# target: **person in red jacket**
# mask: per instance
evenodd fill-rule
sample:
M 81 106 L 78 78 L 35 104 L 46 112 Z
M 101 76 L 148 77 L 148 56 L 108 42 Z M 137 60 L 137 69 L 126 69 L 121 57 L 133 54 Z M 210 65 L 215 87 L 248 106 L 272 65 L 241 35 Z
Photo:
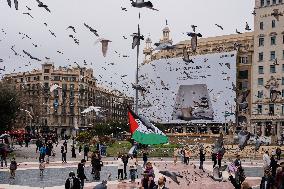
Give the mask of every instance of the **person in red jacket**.
M 219 151 L 216 156 L 217 156 L 218 163 L 219 169 L 221 167 L 222 157 L 223 159 L 223 154 Z

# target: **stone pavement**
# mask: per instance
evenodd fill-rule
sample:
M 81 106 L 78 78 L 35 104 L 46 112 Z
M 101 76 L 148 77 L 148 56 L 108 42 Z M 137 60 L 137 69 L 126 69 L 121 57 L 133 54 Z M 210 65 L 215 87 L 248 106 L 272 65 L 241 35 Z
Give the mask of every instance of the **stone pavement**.
M 0 169 L 0 189 L 25 189 L 46 188 L 55 189 L 64 188 L 65 179 L 68 177 L 68 173 L 72 170 L 76 172 L 77 162 L 70 162 L 66 164 L 62 164 L 61 162 L 54 162 L 46 166 L 46 168 L 43 179 L 39 177 L 38 162 L 24 162 L 20 164 L 16 174 L 16 180 L 9 179 L 9 173 L 7 169 Z M 179 163 L 175 166 L 172 161 L 158 160 L 160 161 L 152 161 L 153 163 L 156 177 L 155 178 L 156 182 L 160 175 L 158 170 L 167 170 L 179 172 L 185 177 L 179 180 L 181 185 L 178 185 L 169 179 L 167 179 L 167 185 L 170 189 L 178 187 L 181 189 L 185 188 L 196 189 L 234 189 L 229 181 L 223 182 L 215 182 L 207 175 L 212 173 L 212 166 L 211 162 L 205 162 L 204 166 L 206 171 L 205 173 L 198 169 L 198 161 L 191 161 L 189 166 Z M 107 179 L 107 175 L 111 174 L 110 182 L 108 180 L 108 189 L 134 189 L 140 186 L 142 169 L 139 165 L 138 172 L 138 178 L 135 183 L 130 183 L 128 179 L 122 182 L 117 182 L 117 168 L 116 161 L 104 161 L 104 166 L 102 169 L 101 175 L 102 179 Z M 243 165 L 245 168 L 248 182 L 253 186 L 259 186 L 260 182 L 260 178 L 262 171 L 262 167 L 261 163 L 251 165 L 251 163 L 244 163 Z M 86 165 L 86 171 L 89 181 L 85 185 L 85 189 L 91 189 L 100 182 L 94 182 L 90 173 L 91 170 L 89 162 Z M 142 161 L 138 163 L 142 166 Z M 224 177 L 227 177 L 224 171 Z

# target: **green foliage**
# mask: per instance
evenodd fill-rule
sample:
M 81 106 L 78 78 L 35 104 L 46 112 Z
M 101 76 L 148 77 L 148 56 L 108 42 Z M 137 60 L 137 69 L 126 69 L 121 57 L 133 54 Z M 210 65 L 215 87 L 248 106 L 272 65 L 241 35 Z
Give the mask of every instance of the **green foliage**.
M 82 131 L 77 135 L 77 139 L 76 140 L 82 143 L 89 143 L 89 142 L 93 137 L 92 138 L 92 133 L 88 131 Z
M 0 131 L 8 130 L 12 129 L 11 127 L 13 120 L 14 119 L 15 119 L 19 110 L 20 104 L 18 94 L 16 90 L 10 85 L 2 83 L 0 83 Z

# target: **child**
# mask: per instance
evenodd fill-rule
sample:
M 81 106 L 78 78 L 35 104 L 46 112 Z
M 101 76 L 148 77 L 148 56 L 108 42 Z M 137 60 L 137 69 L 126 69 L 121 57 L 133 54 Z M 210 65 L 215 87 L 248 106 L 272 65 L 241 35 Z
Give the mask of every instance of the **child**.
M 45 164 L 43 160 L 42 159 L 39 165 L 40 175 L 41 178 L 43 175 L 43 173 L 45 168 Z
M 118 180 L 123 180 L 123 172 L 124 164 L 120 155 L 119 154 L 117 162 L 118 164 Z
M 12 160 L 10 166 L 10 171 L 11 177 L 9 178 L 15 179 L 15 172 L 17 168 L 17 161 L 16 163 L 15 158 L 12 158 Z

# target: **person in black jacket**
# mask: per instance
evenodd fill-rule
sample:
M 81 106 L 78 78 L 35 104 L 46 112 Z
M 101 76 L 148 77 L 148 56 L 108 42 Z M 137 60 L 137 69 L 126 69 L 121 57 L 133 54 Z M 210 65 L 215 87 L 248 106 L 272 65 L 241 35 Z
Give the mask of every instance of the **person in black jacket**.
M 81 188 L 80 181 L 75 175 L 75 173 L 71 171 L 69 174 L 69 178 L 66 180 L 65 185 L 65 189 L 79 189 Z
M 122 160 L 124 164 L 124 179 L 127 179 L 127 171 L 126 170 L 128 162 L 129 157 L 128 154 L 124 154 L 122 157 Z
M 206 153 L 204 153 L 203 149 L 200 149 L 199 156 L 200 154 L 200 164 L 199 169 L 200 169 L 204 170 L 202 171 L 205 172 L 203 166 L 203 162 L 205 161 L 205 157 Z
M 244 182 L 238 183 L 235 178 L 231 175 L 231 172 L 227 172 L 229 173 L 229 179 L 232 184 L 233 185 L 235 189 L 252 189 L 247 182 Z
M 91 163 L 93 168 L 92 171 L 94 174 L 95 181 L 96 180 L 100 180 L 100 173 L 102 164 L 101 159 L 101 157 L 98 151 L 96 151 L 93 156 L 92 158 L 92 162 Z
M 144 171 L 143 177 L 144 176 L 142 180 L 141 179 L 141 184 L 143 188 L 144 189 L 153 189 L 155 185 L 154 179 L 149 177 L 149 173 L 148 171 Z
M 82 158 L 81 163 L 78 164 L 77 175 L 81 182 L 81 187 L 84 188 L 84 182 L 85 178 L 87 181 L 87 178 L 84 171 L 84 168 L 86 161 L 87 160 L 83 159 Z
M 270 164 L 272 175 L 272 177 L 275 178 L 276 176 L 276 170 L 278 166 L 277 161 L 278 160 L 276 160 L 274 155 L 272 155 L 270 161 L 271 159 Z
M 271 173 L 269 169 L 268 169 L 266 170 L 265 171 L 264 176 L 262 178 L 260 186 L 260 189 L 269 189 L 273 188 L 274 184 L 274 179 L 271 175 Z

